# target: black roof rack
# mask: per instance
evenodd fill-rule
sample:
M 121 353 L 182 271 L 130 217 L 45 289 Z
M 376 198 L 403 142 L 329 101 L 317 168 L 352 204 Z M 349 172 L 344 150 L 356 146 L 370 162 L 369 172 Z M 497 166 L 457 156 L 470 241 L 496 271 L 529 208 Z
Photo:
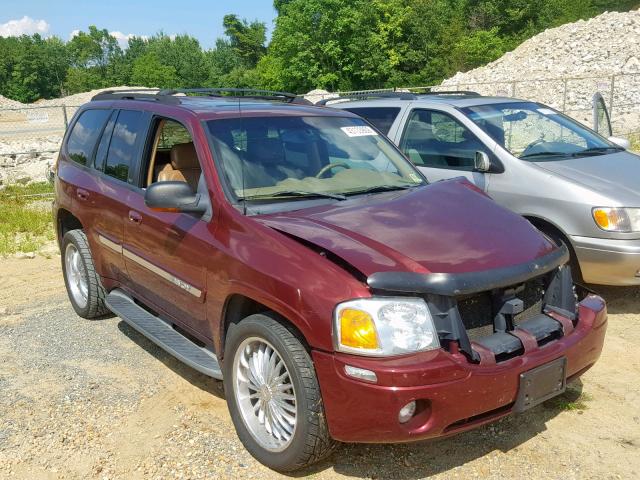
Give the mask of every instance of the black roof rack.
M 463 90 L 433 90 L 433 88 L 439 88 L 437 87 L 416 87 L 411 89 L 414 90 L 430 89 L 427 91 L 418 93 L 418 95 L 442 95 L 465 96 L 481 96 L 481 94 L 477 92 L 473 91 Z
M 415 100 L 424 95 L 447 95 L 470 96 L 480 96 L 478 92 L 457 90 L 437 91 L 429 90 L 429 91 L 417 93 L 410 91 L 367 92 L 350 92 L 346 94 L 335 97 L 324 99 L 315 104 L 323 106 L 332 101 L 349 101 L 373 99 L 388 98 L 393 98 L 401 100 Z M 416 90 L 436 87 L 411 87 L 406 90 Z
M 411 100 L 416 98 L 416 95 L 410 92 L 403 92 L 390 91 L 386 92 L 351 92 L 340 96 L 323 99 L 316 103 L 316 105 L 326 105 L 328 102 L 342 100 L 348 101 L 349 100 L 364 100 L 368 99 L 391 98 L 406 100 Z
M 123 90 L 106 90 L 99 93 L 92 97 L 91 101 L 112 100 L 139 100 L 154 101 L 165 103 L 177 104 L 181 103 L 181 98 L 192 96 L 224 98 L 228 97 L 237 98 L 249 98 L 253 99 L 282 101 L 286 103 L 305 104 L 312 104 L 302 97 L 291 93 L 275 91 L 245 88 L 206 88 L 172 89 L 134 88 Z

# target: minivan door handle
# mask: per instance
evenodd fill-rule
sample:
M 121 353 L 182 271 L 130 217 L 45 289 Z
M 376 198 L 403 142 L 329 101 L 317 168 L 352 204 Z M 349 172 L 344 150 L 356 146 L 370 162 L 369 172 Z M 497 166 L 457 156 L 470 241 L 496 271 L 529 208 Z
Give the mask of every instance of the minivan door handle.
M 89 196 L 89 192 L 83 189 L 79 188 L 76 191 L 76 195 L 79 200 L 84 201 L 88 200 Z
M 141 224 L 142 222 L 142 215 L 139 213 L 135 211 L 131 210 L 132 211 L 129 211 L 128 217 L 130 221 L 136 224 Z

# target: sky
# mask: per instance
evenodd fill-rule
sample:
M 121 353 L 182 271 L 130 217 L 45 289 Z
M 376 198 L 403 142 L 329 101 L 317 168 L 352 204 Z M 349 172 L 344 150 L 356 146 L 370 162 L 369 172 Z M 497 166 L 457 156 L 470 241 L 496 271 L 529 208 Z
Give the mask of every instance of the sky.
M 271 0 L 235 0 L 230 2 L 195 0 L 103 0 L 99 1 L 65 0 L 2 0 L 0 11 L 0 36 L 39 33 L 44 36 L 55 35 L 67 41 L 78 30 L 88 31 L 88 25 L 95 25 L 99 28 L 107 28 L 125 47 L 127 38 L 132 35 L 149 36 L 161 31 L 169 35 L 188 34 L 197 38 L 203 47 L 208 48 L 213 47 L 216 38 L 223 36 L 222 20 L 225 14 L 234 13 L 250 21 L 257 20 L 265 22 L 270 36 L 276 14 Z

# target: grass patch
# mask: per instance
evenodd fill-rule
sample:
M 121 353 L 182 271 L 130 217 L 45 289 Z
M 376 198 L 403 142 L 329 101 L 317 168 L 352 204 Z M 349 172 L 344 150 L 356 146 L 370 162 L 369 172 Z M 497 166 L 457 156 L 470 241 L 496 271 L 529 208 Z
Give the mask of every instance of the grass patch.
M 591 395 L 585 392 L 568 388 L 563 394 L 544 402 L 545 406 L 548 408 L 565 411 L 582 411 L 588 408 L 587 402 L 593 399 Z
M 47 182 L 42 182 L 24 186 L 18 185 L 7 186 L 0 191 L 0 255 L 7 255 L 19 252 L 31 252 L 36 251 L 45 243 L 55 239 L 51 210 L 51 197 L 45 194 L 53 194 L 53 186 Z
M 637 153 L 640 153 L 640 133 L 635 133 L 637 134 L 632 134 L 628 136 L 628 138 L 631 144 L 630 150 L 631 150 Z

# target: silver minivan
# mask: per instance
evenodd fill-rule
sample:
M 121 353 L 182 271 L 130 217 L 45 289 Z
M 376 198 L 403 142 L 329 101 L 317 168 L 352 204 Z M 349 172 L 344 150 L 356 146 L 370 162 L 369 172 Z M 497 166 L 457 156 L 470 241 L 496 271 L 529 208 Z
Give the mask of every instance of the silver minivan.
M 629 145 L 626 140 L 612 137 L 606 138 L 556 110 L 535 102 L 503 97 L 487 97 L 469 92 L 418 94 L 399 92 L 379 95 L 366 100 L 336 99 L 329 106 L 349 110 L 365 118 L 398 145 L 431 182 L 463 175 L 501 204 L 523 215 L 549 236 L 570 246 L 575 277 L 588 283 L 614 285 L 640 285 L 640 157 L 626 150 Z M 606 110 L 596 114 L 597 124 L 607 123 Z

